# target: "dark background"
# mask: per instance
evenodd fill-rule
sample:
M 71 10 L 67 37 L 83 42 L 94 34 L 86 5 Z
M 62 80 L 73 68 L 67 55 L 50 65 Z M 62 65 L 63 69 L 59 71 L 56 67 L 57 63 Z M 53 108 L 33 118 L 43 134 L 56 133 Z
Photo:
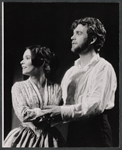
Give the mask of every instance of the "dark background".
M 5 2 L 4 5 L 4 138 L 10 130 L 18 126 L 19 122 L 14 113 L 12 109 L 11 96 L 11 87 L 14 82 L 22 80 L 26 78 L 22 76 L 20 63 L 24 51 L 24 47 L 35 44 L 40 44 L 48 47 L 55 52 L 58 58 L 60 63 L 60 67 L 52 78 L 56 82 L 60 83 L 63 76 L 65 72 L 73 63 L 78 57 L 78 56 L 70 51 L 71 47 L 71 37 L 72 33 L 70 29 L 72 22 L 76 19 L 83 17 L 89 16 L 99 18 L 104 25 L 107 31 L 106 41 L 103 47 L 100 52 L 100 56 L 103 57 L 110 62 L 113 66 L 115 70 L 117 76 L 119 86 L 119 84 L 119 3 L 65 3 L 30 3 L 12 3 Z M 112 127 L 114 148 L 119 146 L 119 87 L 118 85 L 115 100 L 115 107 L 111 110 L 110 110 L 108 115 L 111 126 Z

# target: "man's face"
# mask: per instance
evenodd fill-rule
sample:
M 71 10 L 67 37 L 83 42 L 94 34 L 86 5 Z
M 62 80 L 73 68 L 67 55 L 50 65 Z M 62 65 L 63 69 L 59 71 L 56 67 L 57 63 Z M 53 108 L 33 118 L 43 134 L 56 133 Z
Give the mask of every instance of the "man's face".
M 77 53 L 77 54 L 81 54 L 87 51 L 88 45 L 89 47 L 88 35 L 87 30 L 87 26 L 84 26 L 80 24 L 74 29 L 73 34 L 73 36 L 71 38 L 72 42 L 72 46 L 71 51 Z

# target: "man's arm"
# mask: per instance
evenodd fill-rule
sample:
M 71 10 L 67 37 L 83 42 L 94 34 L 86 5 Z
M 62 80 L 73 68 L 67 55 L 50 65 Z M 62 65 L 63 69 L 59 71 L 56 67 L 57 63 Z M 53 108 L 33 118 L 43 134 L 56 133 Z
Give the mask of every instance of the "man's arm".
M 110 108 L 114 107 L 114 102 L 116 87 L 117 86 L 116 77 L 113 67 L 111 65 L 107 65 L 106 68 L 105 66 L 101 72 L 98 72 L 93 80 L 93 82 L 91 85 L 92 87 L 90 92 L 89 95 L 84 95 L 82 99 L 82 102 L 77 104 L 72 105 L 54 106 L 46 106 L 45 108 L 50 110 L 50 111 L 52 114 L 52 116 L 59 115 L 59 113 L 62 117 L 63 122 L 67 122 L 81 118 L 87 118 L 101 113 L 106 109 L 112 109 Z M 81 96 L 79 96 L 78 99 L 81 99 Z

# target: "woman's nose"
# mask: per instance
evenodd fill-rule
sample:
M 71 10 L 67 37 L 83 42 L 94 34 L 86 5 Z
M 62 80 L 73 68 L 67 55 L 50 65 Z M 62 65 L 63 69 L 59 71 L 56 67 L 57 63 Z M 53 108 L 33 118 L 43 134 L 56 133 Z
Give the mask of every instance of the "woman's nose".
M 21 63 L 20 64 L 22 65 L 23 64 L 23 60 L 19 62 Z

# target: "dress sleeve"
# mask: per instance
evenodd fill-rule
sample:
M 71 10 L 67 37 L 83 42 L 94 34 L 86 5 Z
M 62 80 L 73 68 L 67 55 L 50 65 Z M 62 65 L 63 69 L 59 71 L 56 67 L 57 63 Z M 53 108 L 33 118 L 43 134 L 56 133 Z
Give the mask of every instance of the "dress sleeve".
M 106 66 L 102 69 L 103 70 L 97 72 L 92 79 L 91 86 L 91 90 L 83 98 L 82 102 L 74 105 L 72 105 L 66 106 L 68 105 L 61 106 L 61 111 L 62 119 L 67 122 L 73 120 L 80 118 L 86 118 L 93 115 L 93 116 L 101 113 L 106 109 L 110 109 L 115 106 L 114 105 L 115 93 L 117 85 L 116 76 L 113 68 L 110 64 Z M 81 98 L 79 95 L 79 99 Z
M 49 99 L 47 105 L 60 105 L 62 101 L 62 90 L 59 84 L 55 84 L 48 87 L 48 89 Z
M 54 104 L 57 105 L 61 105 L 62 101 L 62 90 L 60 85 L 56 84 L 55 85 L 54 87 L 55 91 L 55 99 Z
M 15 113 L 21 122 L 28 122 L 32 120 L 37 117 L 40 112 L 41 114 L 41 110 L 42 109 L 38 108 L 31 109 L 27 103 L 27 99 L 26 101 L 27 96 L 26 93 L 24 93 L 22 89 L 21 82 L 16 82 L 12 87 L 11 91 L 12 95 L 12 102 Z

